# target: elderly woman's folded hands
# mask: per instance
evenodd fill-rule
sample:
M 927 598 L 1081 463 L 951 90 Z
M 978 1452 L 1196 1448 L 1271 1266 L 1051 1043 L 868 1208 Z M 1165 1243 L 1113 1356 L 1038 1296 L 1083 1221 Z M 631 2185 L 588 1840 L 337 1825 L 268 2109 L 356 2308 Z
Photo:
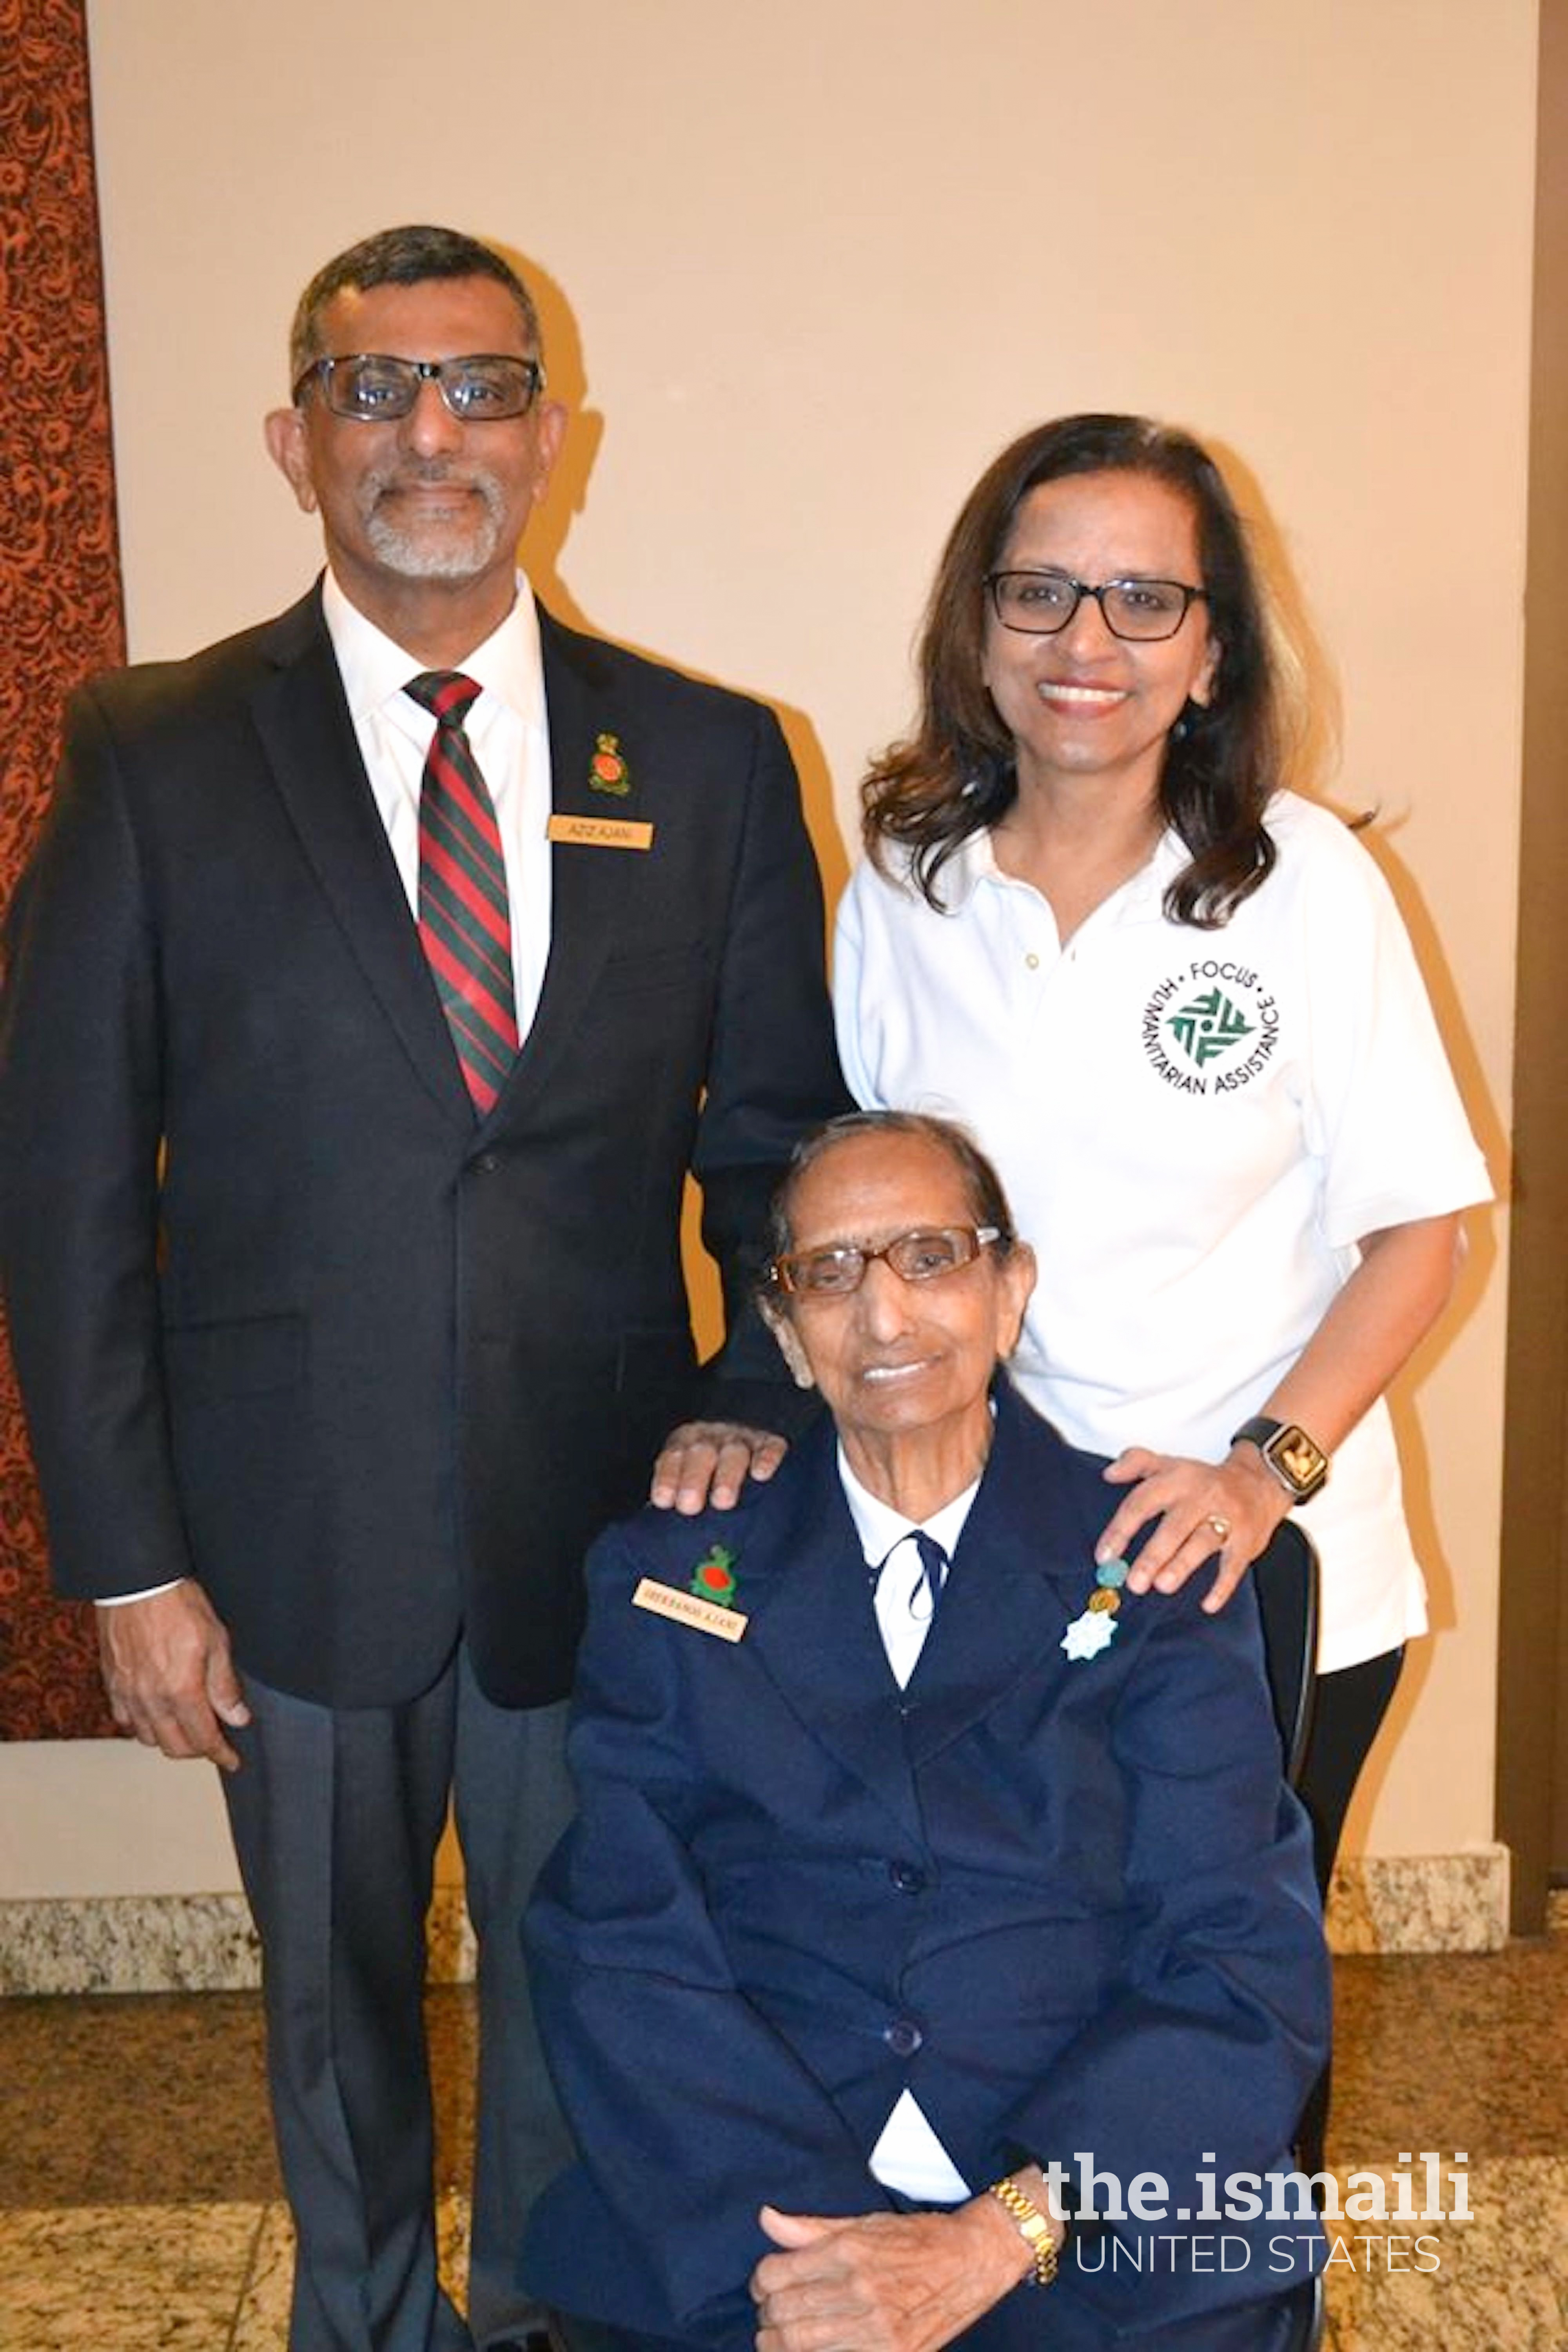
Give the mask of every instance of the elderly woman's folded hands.
M 937 2352 L 990 2309 L 1031 2271 L 1033 2260 L 1028 2245 L 994 2198 L 984 2194 L 949 2210 L 833 2219 L 762 2210 L 762 2225 L 781 2251 L 765 2256 L 752 2275 L 752 2293 L 758 2308 L 757 2352 Z

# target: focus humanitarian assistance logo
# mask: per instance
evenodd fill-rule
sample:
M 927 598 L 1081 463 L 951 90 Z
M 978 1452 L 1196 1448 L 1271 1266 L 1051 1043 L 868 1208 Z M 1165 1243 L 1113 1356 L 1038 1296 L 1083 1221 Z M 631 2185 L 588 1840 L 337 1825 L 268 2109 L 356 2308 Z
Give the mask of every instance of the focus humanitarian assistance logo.
M 1178 1090 L 1195 1096 L 1227 1094 L 1246 1086 L 1261 1074 L 1279 1046 L 1279 1007 L 1255 971 L 1241 963 L 1215 958 L 1199 958 L 1157 985 L 1144 1007 L 1141 1027 L 1145 1054 L 1158 1076 Z

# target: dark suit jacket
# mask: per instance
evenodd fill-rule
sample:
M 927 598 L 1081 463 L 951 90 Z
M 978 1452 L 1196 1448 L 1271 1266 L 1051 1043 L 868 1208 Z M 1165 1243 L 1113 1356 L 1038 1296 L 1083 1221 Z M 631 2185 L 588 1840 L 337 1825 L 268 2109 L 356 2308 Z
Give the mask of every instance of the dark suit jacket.
M 782 1395 L 771 1340 L 740 1314 L 768 1193 L 795 1139 L 843 1104 L 822 977 L 820 887 L 778 725 L 764 709 L 541 619 L 556 809 L 652 823 L 650 852 L 555 844 L 552 950 L 537 1018 L 494 1112 L 477 1124 L 363 767 L 316 592 L 281 617 L 178 664 L 135 667 L 85 688 L 68 711 L 66 760 L 47 828 L 13 908 L 0 1040 L 0 1235 L 12 1328 L 62 1592 L 99 1597 L 195 1573 L 233 1630 L 239 1665 L 280 1688 L 340 1706 L 394 1703 L 428 1685 L 465 1623 L 481 1682 L 493 1699 L 535 1705 L 563 1696 L 581 1621 L 580 1558 L 596 1528 L 639 1500 L 658 1440 L 697 1400 L 679 1234 L 683 1177 L 695 1171 L 736 1337 L 721 1367 L 737 1416 L 767 1414 Z M 625 801 L 589 789 L 599 730 L 616 733 L 632 781 Z
M 647 1511 L 595 1545 L 571 1748 L 582 1811 L 542 1876 L 529 1918 L 537 2012 L 553 2074 L 585 2159 L 533 2209 L 523 2276 L 552 2305 L 674 2338 L 750 2345 L 745 2279 L 766 2246 L 754 2217 L 763 2201 L 816 2214 L 864 2212 L 885 2204 L 866 2161 L 901 2089 L 910 2088 L 966 2180 L 978 2189 L 1028 2157 L 1166 2181 L 1169 2215 L 1205 2205 L 1197 2176 L 1279 2167 L 1327 2045 L 1328 1972 L 1304 1817 L 1285 1789 L 1249 1593 L 1211 1621 L 1199 1613 L 1200 1578 L 1173 1598 L 1127 1599 L 1109 1650 L 1073 1663 L 1059 1643 L 1093 1589 L 1092 1545 L 1108 1510 L 1100 1461 L 1073 1452 L 1004 1385 L 991 1457 L 917 1670 L 901 1695 L 887 1665 L 827 1426 L 819 1424 L 741 1513 L 682 1521 Z M 1150 2245 L 1180 2221 L 1116 2223 L 1123 2252 L 1091 2276 L 1070 2255 L 1047 2297 L 1016 2296 L 1026 2343 L 1075 2345 L 1283 2292 L 1292 2271 L 1267 2242 L 1315 2225 L 1210 2221 L 1210 2273 Z M 735 1606 L 750 1622 L 735 1645 L 632 1604 L 640 1577 L 684 1591 L 711 1540 L 734 1552 Z M 1250 2253 L 1221 2275 L 1220 2231 Z

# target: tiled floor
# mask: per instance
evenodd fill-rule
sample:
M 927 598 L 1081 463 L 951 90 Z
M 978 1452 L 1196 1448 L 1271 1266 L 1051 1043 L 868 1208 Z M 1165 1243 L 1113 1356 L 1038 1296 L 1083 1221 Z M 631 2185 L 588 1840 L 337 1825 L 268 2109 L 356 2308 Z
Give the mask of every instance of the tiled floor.
M 281 2352 L 289 2242 L 266 2121 L 257 2000 L 250 1994 L 0 2000 L 0 2352 Z M 1345 2190 L 1352 2169 L 1382 2172 L 1397 2204 L 1394 2170 L 1414 2170 L 1415 2205 L 1425 2204 L 1423 2152 L 1466 2174 L 1472 2221 L 1342 2221 L 1330 2274 L 1331 2340 L 1340 2352 L 1564 2352 L 1568 2345 L 1568 1931 L 1492 1957 L 1341 1959 L 1336 1969 L 1341 2023 L 1331 2158 Z M 439 2087 L 443 2220 L 454 2276 L 460 2273 L 464 2211 L 458 2186 L 472 2125 L 466 2086 L 472 2045 L 469 1996 L 457 1989 L 434 1994 L 429 2007 Z

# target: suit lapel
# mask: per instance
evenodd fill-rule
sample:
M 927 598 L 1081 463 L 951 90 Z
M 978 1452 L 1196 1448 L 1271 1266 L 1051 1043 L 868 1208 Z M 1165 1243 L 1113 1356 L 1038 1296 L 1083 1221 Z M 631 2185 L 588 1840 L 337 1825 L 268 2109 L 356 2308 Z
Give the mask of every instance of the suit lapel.
M 924 1837 L 915 1772 L 1005 1700 L 1021 1681 L 1033 1677 L 1045 1692 L 1075 1671 L 1059 1647 L 1067 1624 L 1081 1612 L 1094 1583 L 1093 1544 L 1109 1512 L 1096 1486 L 1085 1484 L 1068 1448 L 1018 1398 L 1004 1378 L 996 1385 L 997 1427 L 991 1460 L 962 1538 L 940 1609 L 901 1705 L 878 1631 L 862 1551 L 837 1475 L 834 1430 L 824 1415 L 797 1447 L 790 1509 L 772 1518 L 772 1544 L 750 1563 L 776 1578 L 747 1635 L 761 1662 L 801 1722 L 875 1793 L 913 1837 Z
M 269 666 L 255 691 L 252 713 L 275 780 L 299 839 L 370 988 L 394 1027 L 422 1082 L 443 1108 L 471 1128 L 473 1112 L 385 834 L 370 789 L 321 608 L 319 587 L 280 619 L 263 646 Z
M 747 1643 L 802 1725 L 890 1810 L 905 1834 L 923 1845 L 924 1832 L 906 1748 L 899 1690 L 889 1669 L 872 1606 L 866 1563 L 837 1471 L 834 1431 L 826 1415 L 802 1439 L 791 1476 L 792 1509 L 767 1516 L 772 1538 L 765 1552 L 756 1548 L 748 1567 L 768 1571 L 771 1586 L 748 1631 Z
M 1056 1435 L 1027 1411 L 1004 1379 L 996 1387 L 997 1431 L 984 1479 L 964 1528 L 937 1617 L 909 1687 L 909 1750 L 912 1765 L 921 1766 L 1004 1701 L 1022 1679 L 1033 1678 L 1044 1688 L 1074 1670 L 1058 1646 L 1068 1622 L 1081 1612 L 1094 1586 L 1093 1543 L 1110 1508 L 1068 1474 L 1073 1458 Z

